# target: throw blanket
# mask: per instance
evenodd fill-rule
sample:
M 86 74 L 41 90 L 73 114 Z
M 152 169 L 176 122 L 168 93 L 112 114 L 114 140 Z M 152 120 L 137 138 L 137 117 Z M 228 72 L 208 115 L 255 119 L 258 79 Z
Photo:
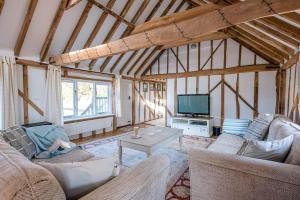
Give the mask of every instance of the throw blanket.
M 67 153 L 78 147 L 77 145 L 69 141 L 69 139 L 65 132 L 63 128 L 55 125 L 46 125 L 42 126 L 39 126 L 27 128 L 26 129 L 27 134 L 33 142 L 35 144 L 37 152 L 35 156 L 37 158 L 49 158 L 62 154 Z M 53 152 L 49 152 L 48 149 L 57 139 L 59 139 L 70 144 L 71 148 L 59 148 Z

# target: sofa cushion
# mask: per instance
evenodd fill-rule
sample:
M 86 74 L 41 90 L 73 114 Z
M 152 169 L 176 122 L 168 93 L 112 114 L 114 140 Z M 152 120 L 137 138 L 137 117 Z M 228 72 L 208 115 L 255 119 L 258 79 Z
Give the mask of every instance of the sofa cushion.
M 19 126 L 15 126 L 15 127 L 8 128 L 7 130 L 3 131 L 3 137 L 5 141 L 9 143 L 9 144 L 20 152 L 26 157 L 29 159 L 32 159 L 36 152 L 36 149 L 34 144 L 32 140 L 31 140 L 23 129 L 23 128 Z
M 291 125 L 291 121 L 287 118 L 279 117 L 281 118 L 278 118 L 274 119 L 270 125 L 269 131 L 266 140 L 270 141 L 284 138 L 292 134 L 295 134 L 300 131 L 299 131 L 292 126 Z
M 33 159 L 33 162 L 37 163 L 41 162 L 58 163 L 63 163 L 78 162 L 85 161 L 90 159 L 94 157 L 92 154 L 86 151 L 79 148 L 77 148 L 65 154 L 58 155 L 54 157 L 47 159 Z
M 223 125 L 222 129 L 222 133 L 232 134 L 236 135 L 243 136 L 246 132 L 250 123 L 251 123 L 251 120 L 243 119 L 225 119 Z
M 208 150 L 214 151 L 216 152 L 220 152 L 232 154 L 237 154 L 238 150 L 239 151 L 243 144 L 245 140 L 241 137 L 236 135 L 228 134 L 223 133 L 218 137 L 216 141 L 211 144 L 208 148 Z
M 269 126 L 273 119 L 273 116 L 271 115 L 263 114 L 259 114 L 259 116 L 253 120 L 253 121 L 249 126 L 247 130 L 245 135 L 243 136 L 245 139 L 254 140 L 263 140 L 265 137 L 268 131 Z
M 0 166 L 1 170 L 0 175 L 0 195 L 1 199 L 18 199 L 27 200 L 36 199 L 51 200 L 55 199 L 60 200 L 65 199 L 65 195 L 60 185 L 52 174 L 47 170 L 42 167 L 35 164 L 30 161 L 15 149 L 6 143 L 0 141 Z
M 82 162 L 64 163 L 52 163 L 40 162 L 39 164 L 50 171 L 54 175 L 61 185 L 68 199 L 77 199 L 87 194 L 98 187 L 104 184 L 110 180 L 115 177 L 114 170 L 114 166 L 116 162 L 114 158 L 108 158 L 106 159 L 102 159 Z
M 241 155 L 243 156 L 261 159 L 274 161 L 281 162 L 285 159 L 290 149 L 293 142 L 294 136 L 293 134 L 282 139 L 271 141 L 249 141 L 244 151 Z
M 286 160 L 285 159 L 285 163 L 290 164 L 296 165 L 300 165 L 300 126 L 299 126 L 295 124 L 291 123 L 291 126 L 294 127 L 297 132 L 293 131 L 294 135 L 294 140 L 290 151 Z

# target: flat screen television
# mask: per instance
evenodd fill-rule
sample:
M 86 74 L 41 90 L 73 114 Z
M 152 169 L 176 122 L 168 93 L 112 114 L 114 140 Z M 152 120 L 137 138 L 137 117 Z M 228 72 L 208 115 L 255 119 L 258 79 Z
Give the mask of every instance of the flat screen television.
M 178 95 L 177 98 L 178 110 L 177 108 L 178 114 L 203 115 L 205 115 L 209 116 L 210 114 L 210 98 L 208 94 L 188 94 L 186 95 Z

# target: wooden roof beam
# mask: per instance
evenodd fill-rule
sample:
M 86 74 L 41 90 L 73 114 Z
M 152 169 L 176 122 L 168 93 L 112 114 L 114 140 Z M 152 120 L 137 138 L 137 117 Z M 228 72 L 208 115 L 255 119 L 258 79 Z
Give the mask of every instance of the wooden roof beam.
M 137 12 L 135 14 L 132 20 L 132 24 L 133 23 L 135 24 L 142 14 L 148 5 L 150 1 L 151 0 L 145 0 L 139 8 Z M 125 54 L 121 54 L 115 62 L 110 69 L 111 74 L 112 73 Z M 121 37 L 122 38 L 127 36 L 130 35 L 133 29 L 132 29 L 129 27 L 127 27 L 127 28 L 123 33 Z M 110 61 L 112 57 L 108 57 L 104 62 L 105 63 L 109 63 L 109 61 Z
M 125 72 L 125 70 L 129 64 L 134 58 L 137 54 L 138 53 L 134 53 L 126 62 L 121 68 L 119 72 L 121 75 L 124 70 Z M 161 17 L 165 16 L 169 11 L 172 7 L 174 3 L 174 1 L 171 1 L 161 15 Z M 185 3 L 185 1 L 183 0 L 177 7 L 174 12 L 175 12 L 175 13 L 179 11 Z M 146 19 L 146 23 L 147 22 L 151 19 L 154 14 L 153 9 L 152 11 Z M 161 4 L 160 0 L 155 6 L 155 7 L 153 8 L 157 10 L 159 7 L 160 6 L 157 6 Z M 143 55 L 139 56 L 140 57 L 136 59 L 140 60 L 142 56 Z M 129 68 L 132 69 L 133 69 L 133 67 Z
M 67 10 L 81 2 L 83 0 L 68 0 L 67 4 L 65 8 Z
M 26 37 L 27 33 L 29 27 L 35 10 L 38 2 L 38 0 L 31 0 L 28 7 L 27 12 L 20 31 L 18 37 L 17 41 L 15 45 L 14 50 L 15 56 L 19 56 L 22 48 L 22 46 Z
M 88 2 L 87 3 L 76 25 L 65 47 L 63 51 L 63 53 L 69 52 L 74 44 L 74 43 L 78 36 L 83 26 L 86 21 L 90 11 L 93 5 L 92 3 Z
M 300 25 L 300 14 L 295 12 L 291 12 L 291 13 L 282 14 L 281 16 L 287 19 L 288 20 Z
M 160 51 L 157 55 L 152 61 L 144 70 L 141 75 L 143 76 L 147 73 L 157 60 L 165 51 L 165 49 L 161 50 Z
M 120 20 L 116 20 L 108 33 L 105 38 L 103 42 L 104 43 L 105 43 L 109 42 L 113 35 L 116 31 L 120 25 L 121 23 L 121 21 Z M 134 2 L 134 0 L 129 0 L 122 10 L 120 15 L 121 17 L 125 17 L 125 16 L 128 12 Z M 97 61 L 97 59 L 94 59 L 90 62 L 89 67 L 91 70 Z M 102 72 L 103 71 L 101 67 L 100 68 L 100 72 Z
M 124 18 L 124 16 L 120 15 L 119 15 L 113 11 L 109 8 L 94 0 L 87 0 L 87 1 L 92 3 L 99 8 L 104 12 L 112 16 L 118 20 L 126 24 L 130 27 L 134 28 L 135 26 L 135 25 Z
M 127 74 L 128 76 L 131 72 L 136 66 L 139 62 L 149 50 L 149 48 L 148 48 L 144 50 L 143 50 L 139 57 L 135 61 L 132 65 L 127 72 Z
M 145 75 L 141 76 L 141 79 L 145 80 L 160 79 L 170 79 L 175 78 L 192 77 L 199 76 L 220 75 L 230 74 L 243 73 L 255 72 L 272 71 L 277 71 L 280 67 L 277 65 L 265 64 L 261 64 L 259 65 L 253 65 L 241 66 L 233 67 L 222 69 L 210 69 L 197 71 L 193 71 L 180 73 L 158 74 L 152 75 Z
M 161 50 L 162 49 L 166 49 L 178 46 L 182 46 L 185 45 L 199 42 L 203 41 L 214 40 L 220 40 L 225 39 L 232 38 L 232 36 L 226 33 L 222 32 L 216 32 L 206 35 L 197 37 L 191 40 L 187 40 L 187 39 L 181 41 L 175 42 L 162 46 Z
M 138 74 L 150 60 L 154 55 L 154 54 L 162 47 L 158 46 L 156 47 L 155 47 L 147 57 L 141 64 L 137 69 L 134 74 L 134 76 L 135 78 Z
M 68 1 L 66 0 L 61 0 L 61 2 L 57 11 L 54 19 L 53 20 L 48 33 L 41 50 L 40 55 L 42 61 L 44 61 L 47 55 L 52 42 L 54 36 L 56 32 L 58 26 L 65 10 L 65 8 L 67 4 Z
M 273 28 L 281 31 L 291 36 L 297 40 L 299 41 L 300 39 L 300 28 L 297 28 L 297 27 L 290 24 L 277 18 L 273 17 L 272 18 L 268 17 L 269 18 L 264 18 L 260 20 L 266 23 Z
M 279 41 L 286 44 L 290 46 L 291 48 L 296 49 L 299 47 L 299 42 L 296 40 L 282 33 L 271 28 L 263 23 L 260 22 L 256 20 L 256 21 L 249 22 L 248 24 L 256 28 L 256 29 L 260 31 L 271 35 Z
M 276 57 L 274 57 L 273 53 L 264 48 L 260 45 L 257 45 L 257 44 L 250 41 L 241 34 L 236 31 L 237 30 L 232 29 L 228 29 L 228 33 L 232 35 L 233 35 L 234 39 L 235 40 L 243 45 L 264 59 L 270 62 L 271 63 L 276 64 L 283 63 L 283 60 Z
M 254 0 L 250 1 L 245 1 L 224 7 L 217 11 L 214 11 L 175 23 L 149 30 L 149 31 L 132 35 L 116 41 L 86 49 L 72 52 L 54 57 L 52 61 L 57 64 L 77 62 L 81 60 L 92 59 L 101 57 L 114 55 L 120 53 L 126 52 L 130 50 L 135 50 L 144 48 L 148 48 L 152 46 L 164 45 L 169 43 L 178 41 L 184 39 L 192 39 L 195 37 L 220 30 L 231 26 L 264 17 L 273 15 L 268 6 L 260 3 L 260 0 Z M 300 1 L 288 0 L 270 0 L 272 8 L 275 12 L 280 14 L 282 13 L 291 12 L 300 8 Z M 188 15 L 190 10 L 184 12 Z

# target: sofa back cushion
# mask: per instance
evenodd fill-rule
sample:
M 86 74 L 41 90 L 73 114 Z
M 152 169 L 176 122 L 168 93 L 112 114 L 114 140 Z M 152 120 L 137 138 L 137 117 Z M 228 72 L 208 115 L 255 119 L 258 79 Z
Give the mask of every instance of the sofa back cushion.
M 29 159 L 32 159 L 36 152 L 36 150 L 35 146 L 33 142 L 28 136 L 24 129 L 23 128 L 19 126 L 15 126 L 15 127 L 8 128 L 8 129 L 2 132 L 4 140 L 10 144 L 13 147 L 20 152 L 26 157 Z
M 259 114 L 259 116 L 253 120 L 253 121 L 249 126 L 247 130 L 245 135 L 243 137 L 244 139 L 253 140 L 263 140 L 268 132 L 269 126 L 273 119 L 273 116 L 271 115 L 263 114 Z
M 281 117 L 277 117 L 279 118 L 274 119 L 270 125 L 268 133 L 266 140 L 270 141 L 275 140 L 281 139 L 286 137 L 292 134 L 297 134 L 300 132 L 292 126 L 291 127 L 292 122 L 287 118 Z
M 291 149 L 288 155 L 286 161 L 285 159 L 285 163 L 290 164 L 299 165 L 300 167 L 300 126 L 297 125 L 293 123 L 291 123 L 290 126 L 292 126 L 296 131 L 297 132 L 293 131 L 294 135 L 294 141 L 292 145 Z
M 1 199 L 20 199 L 24 200 L 37 199 L 49 200 L 58 199 L 58 200 L 65 199 L 65 195 L 61 187 L 58 182 L 51 173 L 47 170 L 33 163 L 26 158 L 19 152 L 8 144 L 4 142 L 0 142 L 0 166 L 1 170 L 0 175 L 0 195 Z

